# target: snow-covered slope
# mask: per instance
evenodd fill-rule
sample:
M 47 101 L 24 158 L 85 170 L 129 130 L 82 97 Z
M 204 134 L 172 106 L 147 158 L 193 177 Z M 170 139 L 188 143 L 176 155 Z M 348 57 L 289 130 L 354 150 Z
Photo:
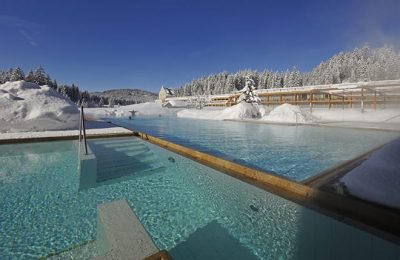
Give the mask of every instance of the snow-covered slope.
M 341 180 L 349 192 L 353 195 L 364 199 L 400 209 L 400 139 L 396 139 L 396 140 L 386 145 L 381 149 L 377 151 L 367 160 L 344 176 Z
M 246 102 L 242 102 L 238 104 L 231 107 L 226 108 L 222 110 L 209 110 L 187 109 L 178 112 L 177 115 L 179 117 L 198 119 L 225 120 L 223 119 L 247 119 L 258 118 L 264 116 L 267 110 L 261 105 L 254 105 Z
M 22 81 L 9 82 L 0 85 L 0 132 L 16 132 L 35 131 L 52 130 L 77 129 L 79 120 L 79 111 L 76 105 L 66 98 L 47 86 L 39 86 L 33 83 L 29 83 Z

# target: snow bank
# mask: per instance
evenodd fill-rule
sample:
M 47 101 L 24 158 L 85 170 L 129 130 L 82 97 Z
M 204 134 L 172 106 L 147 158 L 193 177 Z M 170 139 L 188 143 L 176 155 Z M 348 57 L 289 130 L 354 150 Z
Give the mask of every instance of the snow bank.
M 35 131 L 52 130 L 77 129 L 79 120 L 79 111 L 75 104 L 54 90 L 47 86 L 39 86 L 33 83 L 29 83 L 22 81 L 9 82 L 0 85 L 0 132 L 16 132 Z
M 85 108 L 85 114 L 90 115 L 96 118 L 122 117 L 127 117 L 131 115 L 131 111 L 135 111 L 137 115 L 164 115 L 175 116 L 180 109 L 174 108 L 168 108 L 162 107 L 160 103 L 150 102 L 146 102 L 146 103 L 123 106 L 112 108 Z
M 297 106 L 285 103 L 275 108 L 268 114 L 262 117 L 261 120 L 274 122 L 293 123 L 308 123 L 312 122 L 316 120 L 316 118 L 307 112 L 301 110 L 299 106 Z
M 181 117 L 199 119 L 221 120 L 228 119 L 247 119 L 258 118 L 266 114 L 266 109 L 262 106 L 248 103 L 244 102 L 240 102 L 242 103 L 220 110 L 210 110 L 186 109 L 178 112 L 176 116 Z
M 398 139 L 386 145 L 381 149 L 375 152 L 370 158 L 348 173 L 341 179 L 350 194 L 377 203 L 400 209 L 400 195 L 399 191 L 400 183 L 400 139 Z

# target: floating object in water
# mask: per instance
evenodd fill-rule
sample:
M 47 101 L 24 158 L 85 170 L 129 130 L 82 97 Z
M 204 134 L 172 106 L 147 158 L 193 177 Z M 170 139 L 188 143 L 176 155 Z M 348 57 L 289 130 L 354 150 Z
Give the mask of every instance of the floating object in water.
M 175 159 L 173 157 L 169 157 L 168 160 L 173 163 L 175 163 Z
M 250 205 L 251 210 L 255 211 L 256 212 L 260 211 L 259 210 L 256 206 L 252 205 Z
M 133 117 L 129 116 L 129 120 L 133 119 L 131 118 Z
M 131 116 L 135 116 L 138 111 L 133 110 L 128 112 L 132 113 L 131 114 Z

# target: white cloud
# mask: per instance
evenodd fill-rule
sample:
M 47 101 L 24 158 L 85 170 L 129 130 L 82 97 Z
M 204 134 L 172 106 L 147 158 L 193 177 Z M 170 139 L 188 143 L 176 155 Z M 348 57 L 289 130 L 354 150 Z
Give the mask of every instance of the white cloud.
M 30 45 L 34 47 L 38 46 L 37 41 L 33 38 L 35 37 L 33 36 L 38 34 L 41 27 L 39 24 L 26 20 L 24 20 L 14 16 L 0 15 L 0 27 L 4 26 L 17 29 L 20 34 Z

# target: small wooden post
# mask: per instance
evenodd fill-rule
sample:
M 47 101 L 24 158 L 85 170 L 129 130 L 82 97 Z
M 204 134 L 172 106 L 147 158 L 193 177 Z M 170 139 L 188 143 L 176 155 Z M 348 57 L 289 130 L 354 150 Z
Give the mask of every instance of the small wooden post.
M 374 110 L 376 110 L 376 95 L 377 93 L 375 88 L 374 95 Z
M 343 90 L 343 92 L 342 96 L 343 94 L 342 99 L 342 108 L 344 111 L 345 101 L 345 90 Z
M 313 94 L 310 90 L 310 113 L 312 113 L 313 105 Z
M 269 100 L 270 95 L 268 93 L 267 95 L 267 108 L 269 105 L 270 98 Z
M 361 88 L 361 113 L 364 113 L 364 97 L 363 88 Z
M 352 91 L 350 91 L 350 108 L 352 108 L 353 99 L 352 98 Z
M 383 109 L 385 109 L 386 103 L 386 96 L 387 95 L 383 94 Z
M 328 108 L 331 109 L 331 94 L 328 94 Z

